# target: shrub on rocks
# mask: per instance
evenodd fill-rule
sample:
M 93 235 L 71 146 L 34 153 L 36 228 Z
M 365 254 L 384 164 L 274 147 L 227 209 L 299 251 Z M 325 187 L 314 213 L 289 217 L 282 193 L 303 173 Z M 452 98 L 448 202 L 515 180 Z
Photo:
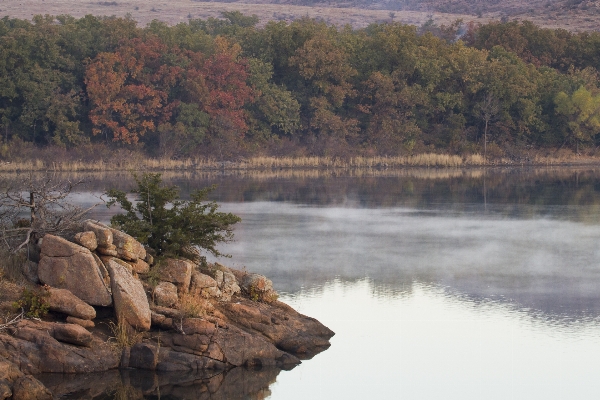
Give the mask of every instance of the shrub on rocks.
M 198 254 L 192 249 L 196 246 L 205 250 L 216 256 L 224 255 L 216 247 L 219 243 L 232 241 L 233 237 L 233 225 L 241 220 L 235 214 L 218 212 L 219 207 L 215 201 L 206 201 L 206 197 L 213 188 L 206 188 L 192 193 L 189 201 L 180 200 L 177 186 L 163 186 L 161 175 L 147 173 L 140 176 L 133 174 L 138 187 L 129 191 L 136 196 L 135 202 L 130 201 L 125 192 L 113 189 L 106 192 L 110 199 L 108 206 L 117 204 L 126 212 L 112 217 L 110 223 L 150 247 L 158 257 L 170 257 L 196 259 Z

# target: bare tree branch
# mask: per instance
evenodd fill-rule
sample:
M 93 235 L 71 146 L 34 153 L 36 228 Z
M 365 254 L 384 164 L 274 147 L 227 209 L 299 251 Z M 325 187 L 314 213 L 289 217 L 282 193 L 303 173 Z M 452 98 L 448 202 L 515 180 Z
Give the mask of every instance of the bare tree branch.
M 101 202 L 86 209 L 68 203 L 67 198 L 77 186 L 82 185 L 83 181 L 58 180 L 49 173 L 39 178 L 30 173 L 27 178 L 18 183 L 12 182 L 0 182 L 0 186 L 6 186 L 0 193 L 0 233 L 2 241 L 11 251 L 17 251 L 47 234 L 69 235 L 75 232 L 80 226 L 86 214 Z

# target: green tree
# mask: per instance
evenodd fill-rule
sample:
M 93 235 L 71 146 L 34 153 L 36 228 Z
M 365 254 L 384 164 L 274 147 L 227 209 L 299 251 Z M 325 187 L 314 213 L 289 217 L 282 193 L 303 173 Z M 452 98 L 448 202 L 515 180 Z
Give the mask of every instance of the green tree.
M 125 192 L 113 189 L 106 192 L 109 198 L 108 207 L 118 203 L 125 213 L 115 215 L 110 219 L 113 225 L 133 236 L 142 243 L 147 245 L 155 251 L 157 256 L 180 256 L 197 260 L 197 254 L 194 250 L 195 246 L 205 250 L 216 256 L 226 256 L 215 247 L 220 243 L 230 242 L 233 238 L 233 225 L 242 219 L 231 213 L 218 212 L 219 205 L 213 201 L 205 201 L 207 195 L 214 187 L 205 188 L 192 193 L 189 201 L 180 200 L 178 188 L 174 186 L 166 186 L 162 184 L 161 174 L 153 174 L 145 173 L 140 177 L 134 174 L 137 187 L 129 191 L 136 196 L 134 202 L 130 201 Z
M 560 92 L 555 96 L 556 112 L 568 120 L 568 135 L 565 139 L 575 143 L 577 154 L 579 151 L 579 145 L 581 142 L 590 141 L 597 133 L 600 128 L 600 95 L 594 95 L 588 90 L 582 86 L 570 96 L 564 92 Z
M 292 135 L 300 128 L 300 105 L 294 98 L 292 93 L 284 88 L 271 82 L 273 73 L 273 69 L 272 65 L 251 57 L 249 60 L 249 74 L 248 81 L 254 92 L 255 96 L 255 100 L 251 105 L 247 107 L 250 115 L 250 123 L 251 127 L 250 132 L 255 140 L 261 137 L 267 139 L 271 138 L 276 135 Z

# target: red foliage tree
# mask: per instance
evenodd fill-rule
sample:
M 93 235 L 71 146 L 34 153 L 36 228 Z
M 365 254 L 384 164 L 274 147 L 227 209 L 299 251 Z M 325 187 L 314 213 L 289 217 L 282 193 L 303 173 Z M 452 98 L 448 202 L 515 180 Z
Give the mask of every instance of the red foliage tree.
M 146 132 L 154 130 L 159 124 L 168 120 L 178 102 L 169 98 L 170 91 L 181 78 L 182 72 L 181 67 L 166 63 L 163 56 L 169 53 L 167 46 L 157 38 L 152 36 L 144 40 L 137 38 L 125 41 L 114 53 L 99 53 L 87 67 L 85 81 L 89 98 L 92 104 L 90 118 L 94 126 L 93 134 L 112 132 L 114 141 L 121 141 L 125 143 L 137 143 Z
M 207 59 L 202 69 L 210 99 L 205 106 L 205 110 L 213 120 L 225 120 L 228 126 L 232 127 L 242 136 L 247 130 L 246 117 L 244 107 L 246 103 L 252 100 L 252 90 L 247 84 L 248 70 L 247 61 L 238 57 L 241 50 L 238 44 L 230 45 L 225 38 L 217 37 L 215 41 L 216 52 Z
M 138 38 L 126 41 L 113 53 L 101 53 L 87 66 L 85 82 L 92 107 L 90 118 L 94 126 L 93 133 L 112 133 L 113 140 L 136 144 L 146 132 L 153 131 L 161 124 L 168 123 L 180 103 L 196 104 L 199 110 L 208 114 L 214 127 L 225 127 L 243 136 L 247 129 L 244 105 L 252 99 L 251 88 L 246 84 L 247 74 L 247 63 L 239 57 L 239 45 L 229 45 L 225 39 L 215 38 L 215 53 L 208 58 L 199 52 L 183 51 L 177 47 L 170 48 L 154 35 L 143 40 Z

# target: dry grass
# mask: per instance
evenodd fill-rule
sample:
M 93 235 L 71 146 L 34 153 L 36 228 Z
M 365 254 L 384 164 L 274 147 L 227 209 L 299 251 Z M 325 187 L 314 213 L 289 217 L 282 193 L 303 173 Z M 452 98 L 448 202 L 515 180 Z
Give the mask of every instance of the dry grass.
M 68 14 L 79 18 L 88 14 L 124 17 L 129 15 L 143 26 L 155 19 L 165 22 L 170 25 L 188 21 L 188 17 L 197 18 L 220 17 L 222 11 L 240 11 L 245 14 L 259 16 L 261 26 L 271 20 L 291 21 L 303 17 L 317 18 L 338 26 L 349 25 L 355 28 L 361 28 L 375 22 L 390 22 L 390 10 L 327 6 L 317 5 L 313 7 L 287 4 L 270 4 L 268 0 L 245 0 L 234 2 L 206 2 L 186 0 L 172 0 L 168 2 L 152 0 L 102 1 L 50 0 L 2 1 L 2 14 L 15 18 L 30 19 L 37 14 L 61 15 Z M 539 1 L 525 5 L 519 0 L 507 0 L 502 3 L 485 1 L 478 3 L 477 7 L 470 6 L 464 9 L 467 14 L 456 12 L 438 12 L 440 4 L 436 1 L 431 7 L 420 5 L 428 11 L 394 11 L 394 21 L 414 25 L 421 25 L 431 17 L 437 24 L 449 24 L 458 19 L 483 23 L 509 16 L 511 20 L 530 20 L 540 26 L 548 28 L 561 28 L 573 31 L 596 31 L 600 21 L 600 14 L 584 7 L 568 7 L 569 0 L 558 0 L 548 7 L 549 2 Z
M 567 149 L 562 149 L 551 154 L 535 155 L 531 160 L 533 164 L 540 165 L 554 166 L 567 164 L 576 165 L 597 164 L 599 160 L 597 155 L 576 154 Z
M 27 262 L 26 255 L 23 253 L 14 254 L 10 252 L 7 249 L 3 248 L 0 251 L 0 281 L 9 280 L 7 281 L 19 283 L 24 282 L 24 278 L 22 272 L 22 268 L 23 264 Z M 0 300 L 3 296 L 0 292 Z
M 245 162 L 241 163 L 243 168 L 353 168 L 388 168 L 412 166 L 439 167 L 460 167 L 465 163 L 461 156 L 433 154 L 428 153 L 410 156 L 388 157 L 356 157 L 348 159 L 325 157 L 297 157 L 299 158 L 285 157 L 280 158 L 274 157 L 258 157 L 252 158 Z
M 517 161 L 506 158 L 488 158 L 487 162 L 481 154 L 476 154 L 461 156 L 444 154 L 426 153 L 407 156 L 385 157 L 380 156 L 343 158 L 331 157 L 270 157 L 266 156 L 254 157 L 233 162 L 221 162 L 214 159 L 191 158 L 178 160 L 149 158 L 137 153 L 117 161 L 98 161 L 86 162 L 78 160 L 73 161 L 51 162 L 38 159 L 0 163 L 0 173 L 38 171 L 42 172 L 73 173 L 124 171 L 153 171 L 158 172 L 173 171 L 178 173 L 217 170 L 223 173 L 235 171 L 244 171 L 302 169 L 387 169 L 413 167 L 444 168 L 453 168 L 508 165 L 569 165 L 600 164 L 600 156 L 595 154 L 585 155 L 577 155 L 570 151 L 557 151 L 551 154 L 539 154 Z
M 97 15 L 114 15 L 118 17 L 129 15 L 143 26 L 156 19 L 172 25 L 183 22 L 187 22 L 189 17 L 205 19 L 209 17 L 220 18 L 223 11 L 239 11 L 248 15 L 254 14 L 258 16 L 262 25 L 271 20 L 290 21 L 304 17 L 317 18 L 338 26 L 349 25 L 359 29 L 375 22 L 390 21 L 389 10 L 373 10 L 354 8 L 296 6 L 288 4 L 271 4 L 258 0 L 254 2 L 206 2 L 186 0 L 172 0 L 168 2 L 156 0 L 132 0 L 112 2 L 81 1 L 71 0 L 22 0 L 18 2 L 5 1 L 1 3 L 2 13 L 11 17 L 30 19 L 37 14 L 61 15 L 68 14 L 79 18 L 88 14 Z M 415 25 L 421 25 L 427 21 L 432 14 L 424 11 L 395 11 L 394 21 Z M 477 18 L 471 15 L 434 13 L 433 18 L 437 24 L 448 24 L 457 19 L 472 20 L 487 22 L 490 18 Z
M 143 338 L 143 333 L 137 331 L 130 326 L 125 322 L 123 318 L 118 318 L 116 323 L 112 321 L 108 324 L 110 330 L 113 336 L 109 337 L 109 341 L 115 349 L 115 351 L 120 352 L 124 348 L 133 346 L 133 345 L 141 342 Z
M 134 388 L 133 386 L 121 383 L 115 387 L 113 394 L 113 400 L 135 400 L 139 399 L 141 400 L 145 398 L 141 390 Z
M 387 168 L 413 166 L 438 167 L 458 167 L 466 165 L 483 165 L 483 158 L 479 156 L 468 156 L 465 160 L 462 156 L 426 153 L 409 156 L 389 157 L 356 157 L 347 159 L 331 157 L 255 157 L 237 162 L 219 162 L 213 159 L 205 159 L 193 158 L 178 160 L 135 157 L 129 160 L 120 162 L 104 161 L 87 162 L 79 161 L 49 162 L 37 160 L 0 163 L 0 172 L 46 171 L 57 172 L 92 172 L 138 170 L 163 171 L 207 170 L 216 169 L 225 170 L 308 168 Z
M 179 296 L 179 301 L 178 308 L 184 318 L 194 318 L 206 316 L 213 308 L 212 304 L 205 299 L 201 298 L 198 294 L 188 293 L 184 293 Z

